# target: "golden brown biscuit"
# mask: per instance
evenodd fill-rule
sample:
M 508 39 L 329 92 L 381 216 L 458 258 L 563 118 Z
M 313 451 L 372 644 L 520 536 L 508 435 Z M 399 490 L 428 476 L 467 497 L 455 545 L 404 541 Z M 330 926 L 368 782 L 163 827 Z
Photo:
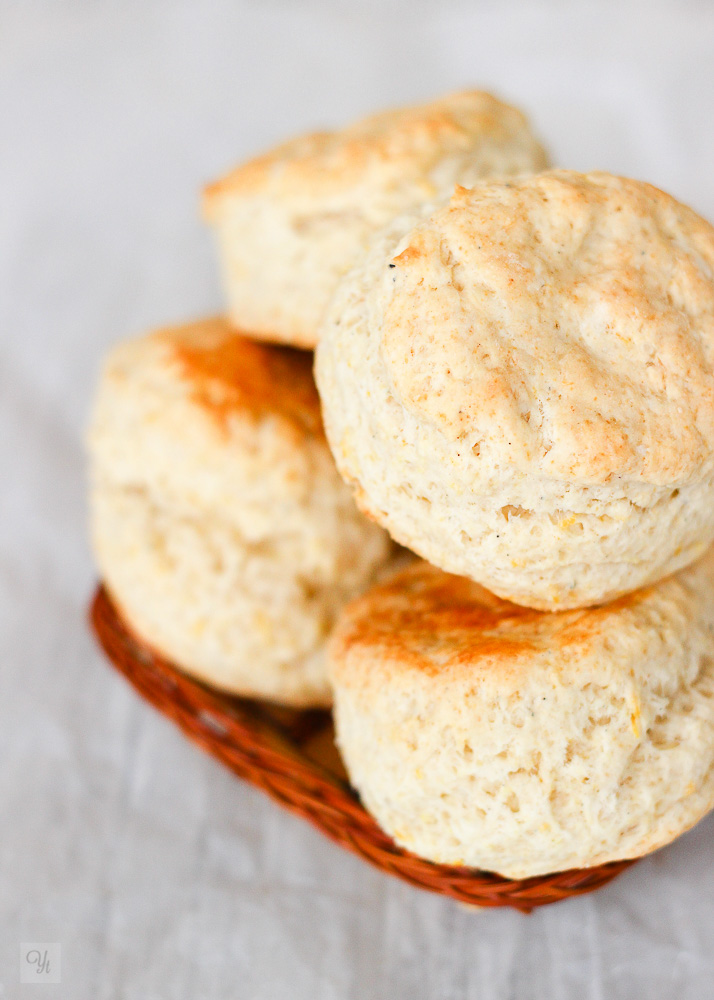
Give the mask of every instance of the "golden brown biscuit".
M 649 185 L 604 174 L 556 172 L 458 190 L 449 204 L 419 223 L 399 219 L 378 236 L 371 252 L 342 283 L 329 310 L 317 354 L 316 372 L 328 437 L 341 472 L 355 487 L 358 504 L 402 543 L 445 570 L 469 576 L 505 598 L 546 610 L 604 602 L 667 575 L 700 556 L 714 537 L 714 229 L 690 209 Z
M 368 809 L 401 846 L 436 862 L 476 867 L 516 879 L 636 857 L 666 844 L 693 825 L 714 806 L 714 553 L 667 580 L 602 607 L 549 614 L 504 602 L 468 579 L 451 576 L 423 562 L 398 574 L 345 607 L 328 648 L 338 742 L 352 781 Z
M 372 581 L 392 550 L 386 534 L 360 516 L 336 471 L 323 434 L 309 354 L 255 343 L 235 333 L 222 321 L 212 320 L 160 332 L 119 345 L 110 355 L 102 375 L 90 430 L 92 537 L 103 579 L 128 623 L 139 636 L 191 674 L 227 691 L 298 705 L 328 704 L 331 698 L 325 675 L 323 643 L 342 604 Z

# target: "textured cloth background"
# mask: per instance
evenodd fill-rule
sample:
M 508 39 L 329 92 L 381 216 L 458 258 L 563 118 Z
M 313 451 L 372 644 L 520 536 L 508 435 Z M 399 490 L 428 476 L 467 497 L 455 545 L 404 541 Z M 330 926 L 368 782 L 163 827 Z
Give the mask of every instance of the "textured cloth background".
M 237 159 L 302 129 L 344 122 L 364 112 L 475 83 L 526 107 L 562 166 L 603 168 L 652 180 L 714 219 L 714 8 L 704 2 L 500 3 L 415 2 L 315 3 L 234 0 L 81 2 L 0 0 L 0 885 L 0 997 L 64 997 L 74 1000 L 282 1000 L 398 1000 L 417 997 L 489 1000 L 692 1000 L 711 996 L 714 973 L 714 818 L 598 893 L 523 917 L 508 910 L 477 914 L 392 881 L 345 854 L 206 759 L 135 698 L 94 649 L 83 619 L 94 576 L 85 540 L 82 431 L 100 356 L 115 339 L 219 309 L 220 300 L 210 239 L 198 220 L 197 189 Z M 59 942 L 63 982 L 42 989 L 20 984 L 20 942 Z

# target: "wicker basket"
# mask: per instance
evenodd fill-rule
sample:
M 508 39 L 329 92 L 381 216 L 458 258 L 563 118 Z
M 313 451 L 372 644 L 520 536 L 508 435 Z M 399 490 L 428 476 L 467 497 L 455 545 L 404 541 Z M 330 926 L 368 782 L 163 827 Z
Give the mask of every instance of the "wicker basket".
M 349 785 L 334 742 L 330 712 L 298 711 L 274 707 L 266 703 L 222 695 L 187 677 L 130 635 L 103 587 L 99 587 L 91 604 L 90 617 L 95 634 L 108 658 L 146 700 L 177 724 L 186 735 L 240 777 L 258 787 L 285 808 L 302 816 L 333 840 L 375 866 L 418 887 L 443 894 L 476 908 L 510 906 L 527 913 L 533 908 L 592 891 L 604 885 L 634 862 L 627 861 L 514 881 L 472 869 L 435 864 L 415 856 L 395 845 L 365 810 Z

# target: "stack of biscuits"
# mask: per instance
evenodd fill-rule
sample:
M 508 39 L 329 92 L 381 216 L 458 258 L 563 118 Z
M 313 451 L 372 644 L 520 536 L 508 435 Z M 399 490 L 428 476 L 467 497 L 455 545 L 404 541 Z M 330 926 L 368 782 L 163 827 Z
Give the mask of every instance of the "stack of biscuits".
M 521 112 L 482 92 L 471 91 L 369 118 L 340 131 L 305 135 L 235 169 L 204 192 L 204 214 L 216 230 L 227 297 L 226 315 L 122 343 L 110 354 L 101 378 L 89 433 L 92 539 L 103 581 L 129 629 L 183 670 L 224 691 L 298 707 L 334 706 L 337 740 L 352 781 L 367 809 L 399 844 L 428 859 L 522 878 L 639 856 L 673 840 L 714 807 L 714 229 L 691 210 L 648 184 L 604 174 L 549 169 L 543 148 Z

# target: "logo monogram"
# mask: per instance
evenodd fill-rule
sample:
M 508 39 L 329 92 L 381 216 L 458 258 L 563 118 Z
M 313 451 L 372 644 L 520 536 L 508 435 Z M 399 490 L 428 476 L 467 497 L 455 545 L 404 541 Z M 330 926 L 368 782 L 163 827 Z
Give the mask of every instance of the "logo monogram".
M 61 979 L 61 947 L 59 943 L 23 943 L 20 948 L 21 956 L 20 983 L 59 983 Z

